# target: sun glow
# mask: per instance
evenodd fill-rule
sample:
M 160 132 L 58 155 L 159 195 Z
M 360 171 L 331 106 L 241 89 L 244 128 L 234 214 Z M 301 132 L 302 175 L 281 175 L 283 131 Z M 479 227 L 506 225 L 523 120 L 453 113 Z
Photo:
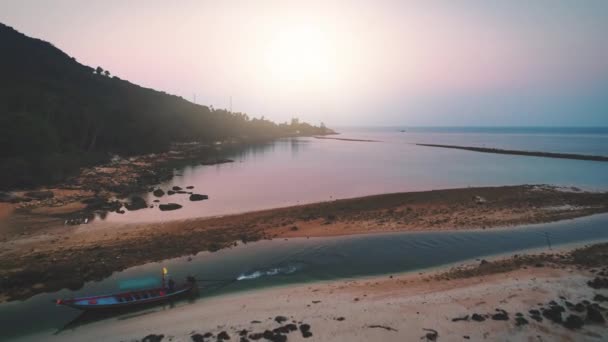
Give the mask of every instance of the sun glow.
M 271 77 L 276 81 L 282 82 L 321 83 L 330 81 L 335 73 L 335 61 L 334 50 L 327 34 L 319 28 L 311 26 L 303 26 L 301 27 L 292 27 L 284 30 L 276 35 L 270 42 L 267 50 L 266 61 L 266 65 Z

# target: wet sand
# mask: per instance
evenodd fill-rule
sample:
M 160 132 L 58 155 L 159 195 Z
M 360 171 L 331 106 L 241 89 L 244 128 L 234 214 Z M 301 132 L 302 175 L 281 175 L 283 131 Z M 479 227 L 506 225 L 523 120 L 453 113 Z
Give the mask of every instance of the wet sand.
M 119 317 L 93 323 L 49 337 L 40 335 L 43 340 L 80 341 L 84 340 L 117 341 L 141 340 L 150 335 L 163 336 L 162 341 L 192 341 L 207 334 L 217 336 L 223 332 L 233 340 L 250 341 L 258 334 L 280 328 L 288 341 L 434 341 L 490 340 L 509 341 L 598 341 L 607 338 L 606 323 L 594 322 L 590 317 L 587 307 L 596 308 L 604 320 L 608 314 L 605 309 L 606 303 L 597 295 L 608 296 L 608 289 L 595 289 L 586 284 L 600 273 L 608 277 L 608 259 L 597 258 L 608 251 L 608 244 L 603 244 L 582 252 L 578 256 L 568 253 L 550 255 L 522 256 L 461 266 L 473 272 L 465 276 L 444 270 L 420 274 L 406 274 L 282 287 L 203 299 L 168 310 Z M 583 327 L 573 328 L 553 321 L 544 314 L 534 315 L 531 310 L 543 312 L 552 308 L 563 308 L 560 316 L 564 321 L 571 315 L 580 317 L 584 323 Z M 311 336 L 304 338 L 300 330 L 303 325 L 309 325 Z M 502 268 L 506 264 L 513 266 L 509 271 Z M 291 331 L 286 327 L 291 324 L 297 330 Z M 514 259 L 527 260 L 518 263 Z M 31 335 L 28 339 L 39 338 Z
M 45 216 L 32 216 L 26 223 L 3 229 L 0 252 L 1 297 L 12 300 L 27 298 L 37 293 L 54 291 L 64 288 L 78 289 L 87 281 L 104 279 L 113 272 L 149 262 L 193 254 L 206 250 L 214 251 L 250 241 L 277 238 L 330 236 L 387 232 L 471 229 L 484 229 L 554 221 L 584 216 L 608 211 L 608 194 L 568 191 L 548 186 L 512 186 L 506 187 L 471 188 L 381 195 L 327 202 L 220 217 L 142 224 L 86 225 L 64 226 L 63 221 Z

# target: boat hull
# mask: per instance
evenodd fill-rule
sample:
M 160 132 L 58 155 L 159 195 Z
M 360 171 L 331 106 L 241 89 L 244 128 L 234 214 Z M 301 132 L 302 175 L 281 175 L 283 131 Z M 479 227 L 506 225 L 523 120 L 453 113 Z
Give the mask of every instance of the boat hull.
M 100 311 L 117 310 L 157 304 L 169 301 L 193 292 L 195 288 L 194 284 L 189 284 L 171 291 L 163 288 L 148 289 L 108 295 L 57 300 L 57 304 L 70 307 L 81 310 L 88 311 Z

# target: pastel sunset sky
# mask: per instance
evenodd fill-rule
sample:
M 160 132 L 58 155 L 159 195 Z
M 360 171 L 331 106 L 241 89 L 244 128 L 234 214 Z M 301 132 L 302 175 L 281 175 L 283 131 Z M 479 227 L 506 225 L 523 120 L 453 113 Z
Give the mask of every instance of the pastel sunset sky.
M 281 121 L 297 116 L 307 121 L 332 125 L 372 125 L 579 126 L 608 125 L 608 1 L 512 1 L 473 0 L 467 1 L 203 1 L 198 0 L 156 1 L 2 0 L 0 4 L 0 21 L 30 36 L 49 41 L 84 64 L 106 68 L 114 75 L 142 85 L 182 96 L 187 99 L 218 108 L 229 108 L 231 96 L 234 110 Z

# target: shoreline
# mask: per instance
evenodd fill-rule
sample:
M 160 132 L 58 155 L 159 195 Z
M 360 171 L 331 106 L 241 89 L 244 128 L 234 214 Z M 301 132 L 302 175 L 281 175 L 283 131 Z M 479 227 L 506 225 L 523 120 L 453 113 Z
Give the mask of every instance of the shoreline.
M 266 330 L 286 336 L 289 341 L 306 341 L 298 329 L 302 325 L 307 324 L 314 340 L 333 341 L 345 340 L 362 341 L 378 339 L 394 341 L 428 339 L 427 333 L 437 332 L 439 339 L 457 340 L 506 339 L 526 340 L 539 337 L 543 340 L 596 340 L 605 335 L 607 312 L 605 308 L 608 289 L 592 288 L 589 284 L 595 279 L 608 276 L 608 260 L 600 256 L 608 252 L 608 242 L 546 254 L 514 254 L 494 260 L 464 263 L 458 266 L 420 273 L 415 272 L 274 287 L 201 298 L 189 303 L 182 303 L 169 310 L 148 311 L 145 315 L 129 315 L 109 318 L 74 327 L 52 336 L 41 333 L 20 337 L 24 340 L 45 339 L 66 341 L 77 340 L 139 340 L 150 335 L 163 336 L 164 340 L 191 340 L 193 336 L 208 334 L 218 335 L 223 332 L 238 340 L 240 335 L 250 339 Z M 582 317 L 581 326 L 571 327 L 566 318 L 572 316 Z M 589 319 L 592 310 L 604 318 L 604 322 Z M 558 307 L 559 320 L 554 314 L 544 313 Z M 288 324 L 296 325 L 296 331 L 281 327 Z M 479 318 L 471 318 L 475 313 Z
M 491 148 L 467 146 L 435 144 L 431 144 L 415 143 L 415 145 L 420 146 L 463 150 L 476 152 L 498 154 L 513 155 L 528 156 L 563 159 L 608 162 L 608 156 L 591 155 L 568 153 L 545 152 L 537 151 L 511 150 L 505 149 Z
M 45 224 L 35 226 L 25 233 L 5 235 L 1 242 L 0 262 L 1 296 L 9 300 L 24 299 L 41 292 L 52 292 L 63 288 L 78 289 L 87 281 L 104 279 L 113 272 L 154 261 L 158 261 L 186 255 L 194 255 L 201 251 L 215 251 L 242 243 L 264 239 L 303 237 L 321 237 L 411 231 L 449 231 L 471 229 L 486 229 L 556 221 L 608 212 L 608 193 L 565 192 L 551 186 L 509 186 L 504 187 L 470 188 L 379 195 L 217 217 L 164 222 L 149 224 L 122 224 L 92 229 L 86 226 L 49 226 Z

